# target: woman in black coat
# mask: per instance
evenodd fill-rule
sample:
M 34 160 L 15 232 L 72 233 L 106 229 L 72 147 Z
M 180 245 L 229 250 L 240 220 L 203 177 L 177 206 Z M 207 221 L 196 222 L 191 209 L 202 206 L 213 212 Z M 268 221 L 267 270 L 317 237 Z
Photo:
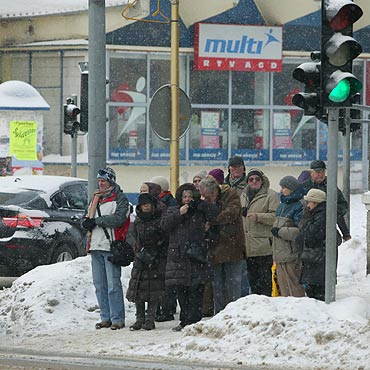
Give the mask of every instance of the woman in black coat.
M 312 189 L 304 196 L 304 200 L 308 202 L 300 224 L 300 233 L 298 237 L 297 242 L 303 243 L 302 262 L 302 267 L 301 282 L 305 289 L 307 296 L 313 298 L 324 301 L 325 299 L 325 266 L 326 244 L 326 193 L 318 189 Z
M 165 291 L 165 275 L 166 255 L 165 246 L 167 245 L 164 232 L 160 225 L 162 211 L 154 197 L 147 193 L 142 193 L 139 197 L 136 209 L 136 217 L 134 226 L 135 248 L 135 259 L 134 261 L 126 297 L 130 301 L 135 303 L 136 309 L 136 322 L 129 328 L 132 330 L 138 330 L 142 328 L 146 330 L 151 330 L 155 328 L 154 320 L 158 304 Z M 147 312 L 145 316 L 145 302 L 148 302 Z
M 217 216 L 218 212 L 218 207 L 214 204 L 209 203 L 201 200 L 198 192 L 193 184 L 188 183 L 180 186 L 176 192 L 176 198 L 178 206 L 170 207 L 167 213 L 162 218 L 161 224 L 164 230 L 169 232 L 169 246 L 167 258 L 166 273 L 166 286 L 176 287 L 179 303 L 181 308 L 180 319 L 180 324 L 172 330 L 179 331 L 187 325 L 200 321 L 202 317 L 202 304 L 204 285 L 210 278 L 210 271 L 207 259 L 206 226 L 206 222 L 214 220 Z

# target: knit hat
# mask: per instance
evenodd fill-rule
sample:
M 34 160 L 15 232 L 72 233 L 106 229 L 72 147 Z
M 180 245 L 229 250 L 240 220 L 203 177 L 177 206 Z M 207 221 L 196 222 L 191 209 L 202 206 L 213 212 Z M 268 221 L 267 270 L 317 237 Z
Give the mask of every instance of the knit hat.
M 169 183 L 167 179 L 165 177 L 161 176 L 155 176 L 149 180 L 149 182 L 157 184 L 160 186 L 162 191 L 169 191 Z
M 230 157 L 228 163 L 228 167 L 233 166 L 241 166 L 245 167 L 245 165 L 242 157 L 238 156 L 232 156 L 234 157 Z
M 203 169 L 204 170 L 201 170 L 195 174 L 194 173 L 193 180 L 194 182 L 194 178 L 199 177 L 197 178 L 204 179 L 207 175 L 207 171 Z
M 138 206 L 145 204 L 151 204 L 155 205 L 156 204 L 156 200 L 153 196 L 148 193 L 141 193 L 138 198 Z
M 263 176 L 263 172 L 260 170 L 256 168 L 251 168 L 246 177 L 247 182 L 249 178 L 250 177 L 254 175 L 255 175 L 259 176 L 262 180 Z
M 310 189 L 307 194 L 307 195 L 304 196 L 304 200 L 308 202 L 313 202 L 318 203 L 325 202 L 326 200 L 326 194 L 324 191 L 317 189 Z
M 207 173 L 210 175 L 215 178 L 217 182 L 221 185 L 224 183 L 224 171 L 222 169 L 216 168 L 217 169 L 213 169 Z
M 286 176 L 282 178 L 279 183 L 280 186 L 288 189 L 294 192 L 296 190 L 299 188 L 300 184 L 296 178 L 292 176 Z
M 116 182 L 116 176 L 115 172 L 112 168 L 108 167 L 104 167 L 99 170 L 97 175 L 97 179 L 101 178 L 109 182 L 110 185 L 114 185 Z
M 324 161 L 320 160 L 315 160 L 311 162 L 310 168 L 314 170 L 324 170 L 326 169 L 326 165 Z

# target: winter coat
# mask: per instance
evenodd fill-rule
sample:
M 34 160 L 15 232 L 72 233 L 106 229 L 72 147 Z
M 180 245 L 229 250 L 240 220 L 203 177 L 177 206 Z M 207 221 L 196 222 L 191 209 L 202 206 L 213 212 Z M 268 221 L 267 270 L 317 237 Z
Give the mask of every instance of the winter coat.
M 224 183 L 231 187 L 231 188 L 235 188 L 239 196 L 240 196 L 243 191 L 247 186 L 247 182 L 245 173 L 244 175 L 237 180 L 236 181 L 232 181 L 230 174 L 229 172 L 225 179 Z
M 159 197 L 160 197 L 160 199 L 166 206 L 168 208 L 172 206 L 176 206 L 177 205 L 177 201 L 176 200 L 173 196 L 170 191 L 164 191 L 166 192 L 162 192 Z
M 295 242 L 295 239 L 299 233 L 299 229 L 298 226 L 301 220 L 304 206 L 304 201 L 302 200 L 304 193 L 304 189 L 300 187 L 288 196 L 281 195 L 279 204 L 276 211 L 276 219 L 273 226 L 279 228 L 278 237 L 273 236 L 272 250 L 273 248 L 273 259 L 278 263 L 300 263 L 302 250 L 300 244 Z
M 137 300 L 144 301 L 159 301 L 164 293 L 165 287 L 165 276 L 166 254 L 165 234 L 160 225 L 162 210 L 157 206 L 153 213 L 143 213 L 140 208 L 137 208 L 137 214 L 134 225 L 135 251 L 135 258 L 131 272 L 131 276 L 126 296 L 129 301 L 134 302 Z M 149 266 L 138 259 L 137 254 L 143 248 L 156 257 L 156 261 L 153 265 Z
M 261 188 L 251 201 L 248 197 L 249 186 L 247 186 L 240 196 L 242 208 L 248 213 L 257 213 L 257 221 L 250 220 L 246 217 L 243 217 L 243 221 L 246 243 L 246 257 L 268 256 L 272 254 L 272 238 L 271 229 L 276 217 L 275 214 L 279 202 L 279 198 L 277 193 L 269 188 L 270 183 L 267 177 L 263 175 Z
M 303 182 L 302 185 L 305 190 L 305 195 L 311 189 L 318 189 L 323 191 L 327 194 L 327 178 L 323 179 L 325 180 L 319 184 L 313 182 L 311 178 L 309 178 L 309 179 Z M 342 191 L 338 188 L 337 189 L 337 210 L 338 216 L 344 216 L 348 211 L 348 204 L 343 195 Z
M 325 285 L 325 266 L 326 244 L 326 202 L 321 202 L 311 211 L 307 208 L 300 223 L 300 229 L 299 240 L 303 242 L 302 261 L 302 267 L 301 282 L 304 284 L 312 284 Z
M 181 215 L 179 210 L 182 205 L 182 191 L 188 189 L 194 192 L 195 188 L 193 184 L 183 184 L 176 192 L 176 199 L 179 205 L 169 208 L 167 212 L 162 218 L 161 225 L 164 230 L 169 233 L 169 245 L 167 257 L 166 274 L 166 286 L 193 286 L 206 283 L 210 278 L 210 272 L 208 263 L 203 263 L 190 258 L 186 251 L 188 242 L 194 243 L 206 253 L 208 250 L 206 240 L 205 226 L 207 221 L 213 221 L 219 212 L 217 206 L 201 200 L 196 200 L 196 207 L 191 209 L 186 214 Z
M 90 240 L 90 251 L 97 250 L 110 251 L 110 244 L 104 232 L 103 227 L 105 227 L 109 235 L 111 241 L 114 240 L 119 239 L 118 235 L 120 232 L 120 227 L 122 227 L 129 216 L 130 212 L 128 200 L 117 183 L 113 188 L 111 192 L 103 196 L 99 200 L 99 205 L 101 216 L 98 216 L 98 211 L 95 212 L 96 227 L 92 230 Z
M 233 261 L 239 261 L 245 258 L 245 243 L 241 210 L 240 198 L 236 190 L 237 189 L 226 187 L 220 193 L 217 202 L 220 212 L 215 221 L 211 223 L 212 227 L 215 227 L 217 234 L 214 241 L 210 241 L 209 248 L 210 263 L 215 264 Z

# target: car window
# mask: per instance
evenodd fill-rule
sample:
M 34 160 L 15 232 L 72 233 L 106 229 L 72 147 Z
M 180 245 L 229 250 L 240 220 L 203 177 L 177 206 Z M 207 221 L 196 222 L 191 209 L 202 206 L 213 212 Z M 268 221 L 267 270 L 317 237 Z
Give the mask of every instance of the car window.
M 40 197 L 40 193 L 36 191 L 28 190 L 24 190 L 26 191 L 8 192 L 4 191 L 0 192 L 0 205 L 17 205 L 26 208 L 43 209 L 47 208 L 46 202 Z
M 79 209 L 84 210 L 87 206 L 87 195 L 85 189 L 79 184 L 73 184 L 75 185 L 64 186 L 60 193 L 60 201 L 63 208 L 75 209 Z

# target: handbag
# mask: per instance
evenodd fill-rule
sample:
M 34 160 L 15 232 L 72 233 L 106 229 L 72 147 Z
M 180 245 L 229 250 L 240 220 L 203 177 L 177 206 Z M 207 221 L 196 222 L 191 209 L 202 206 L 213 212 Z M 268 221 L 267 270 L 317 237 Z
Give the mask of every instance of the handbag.
M 106 258 L 112 263 L 119 266 L 129 266 L 134 260 L 134 252 L 133 248 L 125 239 L 119 240 L 115 240 L 111 241 L 109 234 L 106 228 L 102 227 L 107 239 L 110 243 L 110 248 L 113 255 Z M 101 214 L 98 204 L 97 211 L 100 218 Z

